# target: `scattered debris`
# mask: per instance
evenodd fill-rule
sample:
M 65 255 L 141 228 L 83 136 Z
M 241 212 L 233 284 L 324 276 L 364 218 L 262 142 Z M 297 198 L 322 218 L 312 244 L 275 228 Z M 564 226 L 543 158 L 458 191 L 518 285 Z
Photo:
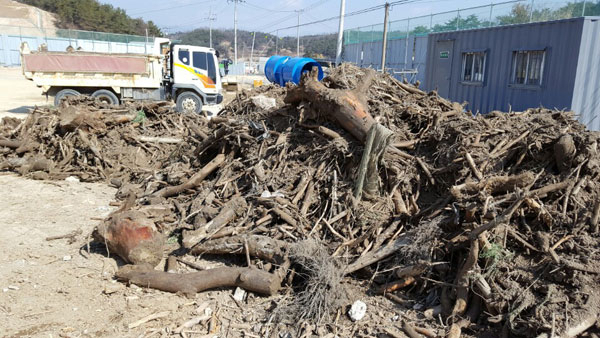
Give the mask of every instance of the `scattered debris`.
M 233 296 L 233 300 L 234 299 L 239 302 L 243 302 L 245 299 L 247 292 L 239 287 L 237 287 L 234 292 Z
M 162 318 L 169 316 L 171 312 L 169 311 L 165 311 L 161 312 L 157 312 L 142 318 L 137 321 L 132 323 L 128 325 L 128 328 L 131 329 L 135 328 L 147 322 Z
M 119 210 L 101 222 L 94 237 L 131 265 L 117 271 L 119 280 L 190 296 L 207 288 L 234 287 L 272 296 L 283 287 L 292 294 L 279 304 L 273 314 L 278 319 L 303 318 L 315 323 L 332 322 L 343 306 L 349 306 L 344 290 L 346 282 L 361 281 L 364 295 L 370 290 L 401 304 L 411 298 L 425 314 L 428 326 L 453 334 L 484 335 L 504 330 L 508 336 L 566 335 L 587 330 L 598 314 L 592 309 L 600 290 L 599 180 L 600 176 L 599 133 L 588 131 L 568 112 L 538 108 L 520 112 L 472 115 L 461 106 L 386 75 L 344 64 L 319 83 L 311 74 L 305 75 L 300 85 L 281 88 L 266 86 L 242 93 L 212 120 L 196 115 L 177 114 L 157 103 L 110 108 L 88 98 L 69 99 L 60 109 L 37 109 L 25 120 L 6 118 L 0 124 L 0 168 L 38 179 L 62 179 L 75 175 L 83 181 L 104 181 L 118 188 Z M 182 274 L 152 270 L 164 256 L 166 238 L 177 238 L 181 255 L 241 255 L 244 267 L 230 266 Z M 421 329 L 403 319 L 402 331 L 427 335 L 434 330 Z M 267 109 L 257 95 L 271 99 Z M 185 265 L 193 260 L 176 257 Z
M 276 107 L 277 103 L 276 104 L 276 99 L 267 97 L 263 95 L 258 95 L 251 97 L 252 103 L 258 108 L 264 111 L 268 111 Z
M 366 315 L 367 305 L 363 302 L 359 300 L 358 300 L 353 303 L 348 312 L 348 314 L 351 320 L 355 322 L 361 320 Z

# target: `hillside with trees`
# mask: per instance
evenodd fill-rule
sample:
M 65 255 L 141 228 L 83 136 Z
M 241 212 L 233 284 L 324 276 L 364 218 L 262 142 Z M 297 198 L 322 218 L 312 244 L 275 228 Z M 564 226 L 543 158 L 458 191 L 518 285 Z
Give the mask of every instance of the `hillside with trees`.
M 296 37 L 282 37 L 278 38 L 274 35 L 262 32 L 256 32 L 254 44 L 254 57 L 261 56 L 269 56 L 278 53 L 284 55 L 296 55 L 296 51 L 297 41 Z M 323 35 L 309 35 L 300 37 L 300 49 L 301 55 L 317 58 L 334 58 L 336 50 L 336 34 L 325 34 Z M 223 57 L 233 58 L 234 54 L 233 48 L 234 32 L 232 29 L 225 30 L 219 29 L 213 29 L 212 33 L 213 37 L 213 47 L 219 51 Z M 209 46 L 209 30 L 205 27 L 188 32 L 182 32 L 173 34 L 169 37 L 180 41 L 185 44 L 205 46 Z M 238 58 L 243 59 L 249 59 L 252 49 L 253 32 L 242 30 L 238 30 Z
M 144 35 L 147 28 L 149 36 L 163 36 L 161 30 L 151 21 L 147 22 L 140 18 L 133 18 L 127 15 L 125 11 L 120 8 L 116 8 L 109 4 L 101 4 L 96 0 L 17 0 L 20 2 L 29 5 L 34 6 L 57 15 L 57 24 L 58 28 L 71 29 L 77 29 L 112 33 L 116 33 L 138 35 Z
M 475 15 L 454 18 L 442 24 L 437 24 L 430 28 L 422 26 L 417 27 L 413 30 L 413 34 L 422 34 L 432 32 L 439 32 L 456 30 L 457 26 L 460 30 L 504 25 L 526 23 L 532 21 L 536 22 L 565 19 L 582 16 L 584 3 L 582 2 L 570 2 L 556 9 L 546 8 L 542 8 L 534 9 L 532 13 L 530 4 L 516 3 L 508 14 L 495 17 L 491 22 L 487 19 L 481 18 Z M 596 16 L 600 15 L 600 0 L 595 2 L 590 1 L 585 4 L 585 16 Z

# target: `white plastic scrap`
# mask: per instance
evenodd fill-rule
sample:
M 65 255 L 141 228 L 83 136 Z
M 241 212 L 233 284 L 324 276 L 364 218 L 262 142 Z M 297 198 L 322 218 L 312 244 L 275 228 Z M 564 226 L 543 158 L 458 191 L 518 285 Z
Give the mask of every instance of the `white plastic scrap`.
M 363 302 L 359 300 L 356 300 L 352 305 L 348 312 L 348 314 L 351 320 L 355 322 L 360 320 L 365 316 L 367 308 L 367 305 Z
M 260 198 L 270 198 L 281 197 L 285 197 L 285 195 L 278 191 L 272 192 L 272 193 L 268 190 L 264 190 L 261 194 Z
M 238 301 L 240 302 L 243 301 L 246 296 L 246 291 L 238 287 L 237 287 L 234 292 L 233 298 Z
M 267 97 L 263 95 L 256 95 L 258 96 L 253 96 L 251 99 L 254 105 L 260 109 L 265 110 L 271 110 L 271 109 L 276 107 L 276 100 L 273 98 Z

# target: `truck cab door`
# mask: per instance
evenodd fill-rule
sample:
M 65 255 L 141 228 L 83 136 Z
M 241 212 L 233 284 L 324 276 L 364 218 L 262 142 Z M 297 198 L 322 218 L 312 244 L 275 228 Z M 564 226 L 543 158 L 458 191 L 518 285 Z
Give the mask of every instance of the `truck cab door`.
M 194 84 L 198 81 L 198 77 L 194 73 L 192 66 L 192 55 L 191 51 L 187 48 L 175 46 L 172 54 L 173 62 L 173 81 L 178 84 L 190 85 Z

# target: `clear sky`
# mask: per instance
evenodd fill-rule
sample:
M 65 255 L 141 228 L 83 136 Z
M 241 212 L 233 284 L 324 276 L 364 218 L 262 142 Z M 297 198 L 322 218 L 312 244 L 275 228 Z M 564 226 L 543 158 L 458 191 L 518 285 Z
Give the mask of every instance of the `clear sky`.
M 123 8 L 131 17 L 141 17 L 146 20 L 152 20 L 166 32 L 186 31 L 201 27 L 208 27 L 209 11 L 215 16 L 212 27 L 219 28 L 233 28 L 234 12 L 234 4 L 224 0 L 101 0 L 100 2 Z M 339 15 L 340 0 L 246 0 L 238 5 L 238 28 L 253 31 L 273 32 L 277 29 L 296 25 L 298 18 L 295 10 L 304 10 L 300 14 L 300 22 L 310 22 Z M 395 20 L 470 7 L 490 4 L 494 2 L 498 3 L 505 0 L 409 0 L 411 3 L 394 6 L 390 12 L 390 20 Z M 345 29 L 383 22 L 384 9 L 375 11 L 346 18 Z M 301 27 L 300 35 L 337 32 L 338 23 L 335 19 L 327 22 Z M 387 0 L 346 0 L 346 13 L 384 4 Z M 295 28 L 278 31 L 280 36 L 293 36 L 297 33 Z M 485 15 L 490 9 L 486 9 L 477 14 Z M 508 9 L 509 5 L 503 6 Z M 423 23 L 430 21 L 426 19 Z

